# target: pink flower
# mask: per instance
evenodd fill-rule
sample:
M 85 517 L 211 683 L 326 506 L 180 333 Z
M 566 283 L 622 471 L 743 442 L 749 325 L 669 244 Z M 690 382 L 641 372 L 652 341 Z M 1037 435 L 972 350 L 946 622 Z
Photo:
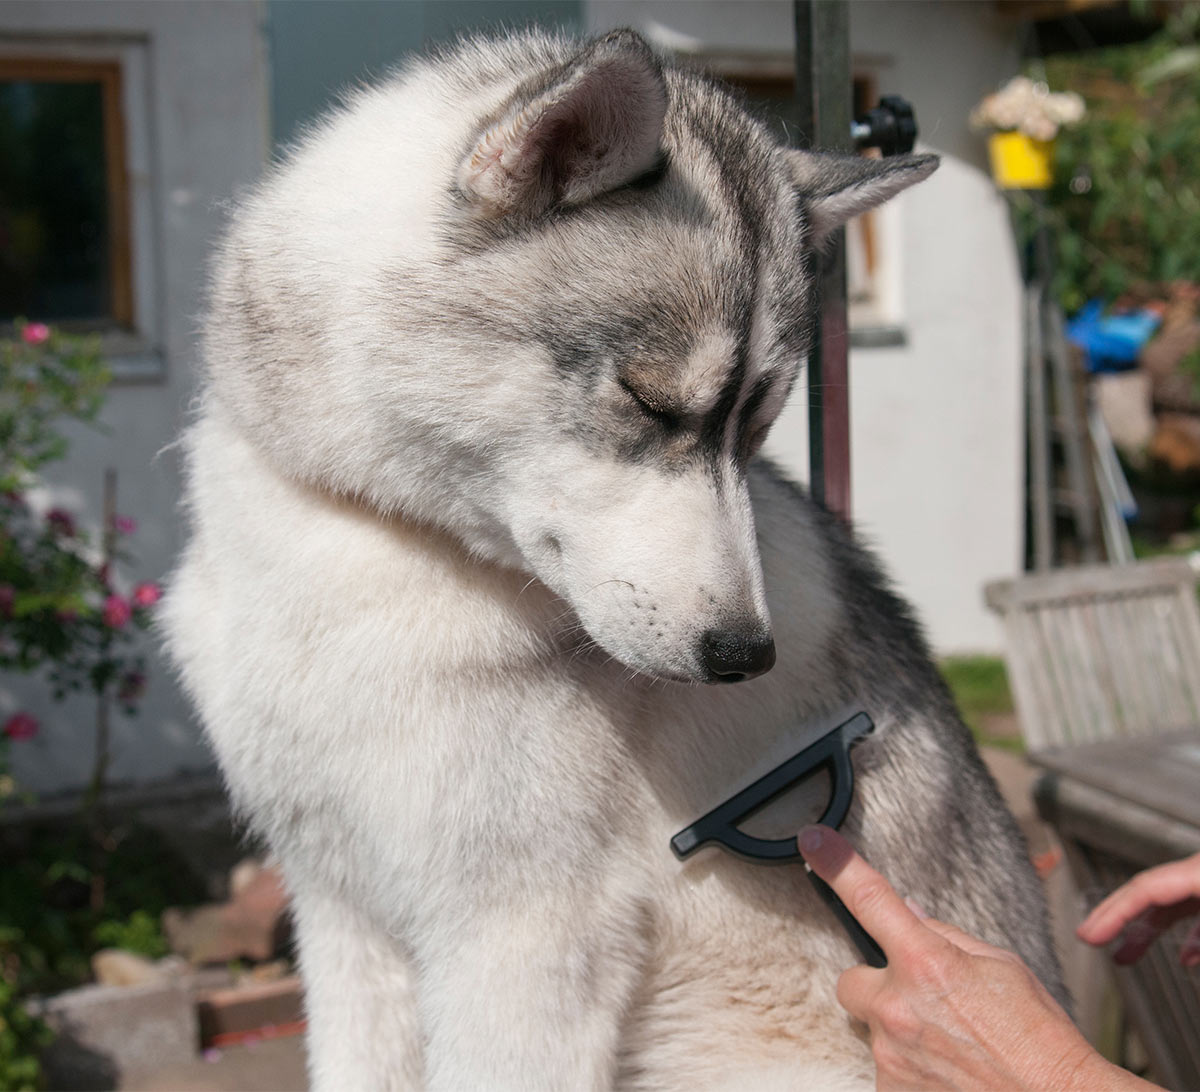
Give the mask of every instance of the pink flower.
M 116 533 L 126 535 L 134 533 L 137 528 L 137 522 L 132 517 L 120 515 L 115 515 L 113 521 L 113 528 Z
M 47 512 L 45 517 L 47 525 L 56 533 L 68 537 L 73 537 L 76 530 L 73 515 L 61 508 L 53 508 Z
M 21 712 L 13 715 L 8 719 L 0 730 L 1 734 L 14 741 L 21 741 L 31 739 L 38 733 L 40 726 L 36 718 L 27 713 Z
M 162 595 L 161 589 L 155 582 L 143 582 L 134 588 L 131 598 L 133 605 L 137 607 L 149 607 L 158 602 Z
M 115 629 L 122 628 L 130 620 L 132 613 L 130 605 L 123 597 L 114 594 L 108 596 L 105 601 L 102 618 L 105 625 Z
M 47 341 L 50 336 L 50 328 L 44 323 L 35 322 L 26 324 L 22 330 L 22 337 L 25 342 L 30 345 L 39 345 Z

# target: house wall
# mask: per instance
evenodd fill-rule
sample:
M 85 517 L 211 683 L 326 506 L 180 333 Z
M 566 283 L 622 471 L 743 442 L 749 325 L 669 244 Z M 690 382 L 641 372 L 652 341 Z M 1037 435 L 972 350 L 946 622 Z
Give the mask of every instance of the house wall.
M 981 138 L 967 129 L 971 106 L 1017 69 L 1016 30 L 997 16 L 994 5 L 958 0 L 889 0 L 850 4 L 851 48 L 855 69 L 873 74 L 880 93 L 899 93 L 913 102 L 921 131 L 920 148 L 942 153 L 943 166 L 930 180 L 897 199 L 879 215 L 886 265 L 882 306 L 906 344 L 878 349 L 853 344 L 850 355 L 853 513 L 859 531 L 878 551 L 901 590 L 916 606 L 938 651 L 998 650 L 1000 632 L 982 604 L 982 582 L 1018 571 L 1021 565 L 1022 513 L 1020 282 L 1004 204 L 987 177 Z M 661 43 L 702 54 L 739 53 L 769 58 L 789 55 L 793 32 L 791 0 L 688 0 L 588 0 L 585 10 L 589 32 L 629 25 Z M 807 478 L 807 402 L 799 389 L 768 442 L 768 450 L 802 480 Z
M 491 32 L 534 25 L 577 33 L 581 25 L 580 0 L 405 0 L 399 3 L 376 0 L 271 0 L 267 5 L 267 22 L 272 62 L 272 132 L 277 143 L 293 139 L 305 123 L 329 107 L 342 89 L 384 74 L 407 54 L 468 31 Z
M 70 458 L 52 470 L 50 491 L 40 502 L 62 504 L 83 515 L 94 531 L 99 525 L 104 468 L 118 471 L 118 510 L 137 519 L 140 528 L 127 542 L 133 560 L 122 568 L 128 580 L 162 579 L 182 545 L 179 457 L 170 447 L 184 426 L 195 383 L 195 332 L 202 305 L 205 262 L 228 200 L 256 177 L 267 154 L 267 70 L 258 4 L 195 0 L 186 3 L 8 0 L 0 6 L 0 48 L 7 52 L 122 58 L 131 65 L 126 90 L 132 180 L 141 228 L 135 235 L 134 261 L 147 288 L 139 294 L 138 337 L 120 347 L 128 373 L 149 377 L 123 381 L 112 390 L 102 415 L 103 430 L 73 428 Z M 138 718 L 113 717 L 114 779 L 146 779 L 211 764 L 190 711 L 155 651 L 155 641 L 146 640 L 151 685 Z M 84 782 L 91 764 L 94 708 L 90 701 L 49 702 L 42 686 L 21 682 L 0 689 L 0 715 L 21 707 L 36 714 L 43 725 L 38 737 L 9 749 L 15 774 L 23 784 L 43 792 Z
M 184 426 L 195 389 L 195 333 L 203 304 L 204 264 L 231 197 L 254 180 L 276 143 L 284 142 L 355 80 L 378 74 L 407 51 L 475 26 L 537 22 L 569 31 L 632 25 L 671 45 L 776 54 L 792 40 L 790 0 L 742 0 L 738 3 L 661 0 L 451 0 L 445 3 L 381 4 L 358 0 L 293 2 L 113 0 L 8 0 L 0 6 L 0 50 L 119 57 L 129 61 L 130 162 L 137 198 L 140 338 L 120 349 L 125 375 L 105 406 L 102 431 L 75 429 L 71 457 L 54 471 L 45 504 L 65 504 L 98 527 L 104 467 L 119 471 L 119 510 L 139 520 L 125 574 L 129 580 L 161 579 L 183 542 L 179 459 L 171 444 Z M 996 647 L 997 633 L 980 605 L 980 582 L 1018 568 L 1020 525 L 1018 282 L 1003 207 L 983 173 L 980 142 L 965 129 L 968 108 L 1016 66 L 1014 37 L 995 17 L 990 4 L 893 1 L 852 6 L 852 43 L 856 61 L 877 73 L 881 92 L 895 89 L 915 101 L 925 144 L 946 156 L 940 174 L 887 209 L 880 224 L 887 246 L 886 306 L 908 342 L 900 348 L 852 350 L 855 516 L 926 620 L 941 650 Z M 152 779 L 210 764 L 190 710 L 148 640 L 151 685 L 139 719 L 114 718 L 114 778 Z M 0 715 L 21 707 L 42 719 L 42 735 L 10 750 L 17 777 L 39 792 L 84 782 L 89 768 L 92 709 L 87 701 L 56 705 L 39 696 L 41 688 L 21 683 L 0 688 Z M 805 404 L 801 391 L 775 433 L 771 448 L 798 477 L 806 476 Z

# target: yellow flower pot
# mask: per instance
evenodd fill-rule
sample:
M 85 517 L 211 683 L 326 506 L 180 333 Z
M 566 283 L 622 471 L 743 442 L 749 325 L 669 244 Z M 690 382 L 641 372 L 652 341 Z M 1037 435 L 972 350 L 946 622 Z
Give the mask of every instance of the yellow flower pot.
M 998 186 L 1004 189 L 1048 189 L 1052 181 L 1052 165 L 1054 142 L 1036 140 L 1019 131 L 1007 131 L 990 134 L 988 145 L 992 174 Z

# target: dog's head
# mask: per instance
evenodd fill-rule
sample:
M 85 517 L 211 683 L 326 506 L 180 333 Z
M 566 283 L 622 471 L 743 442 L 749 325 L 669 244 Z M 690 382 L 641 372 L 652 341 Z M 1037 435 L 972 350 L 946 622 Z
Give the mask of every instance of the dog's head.
M 216 296 L 241 295 L 236 316 L 215 313 L 208 354 L 218 395 L 245 405 L 272 384 L 268 411 L 231 409 L 298 473 L 450 530 L 481 556 L 527 569 L 569 603 L 591 639 L 620 661 L 648 675 L 688 681 L 737 681 L 770 669 L 774 650 L 747 487 L 747 466 L 785 402 L 807 348 L 812 282 L 810 255 L 845 220 L 923 178 L 937 166 L 933 156 L 876 160 L 817 156 L 783 149 L 722 89 L 700 77 L 664 66 L 639 37 L 620 31 L 581 48 L 542 38 L 468 47 L 417 71 L 392 91 L 392 110 L 424 110 L 423 145 L 394 160 L 410 175 L 381 181 L 387 132 L 365 149 L 373 116 L 384 126 L 389 93 L 367 96 L 265 187 L 226 250 Z M 256 378 L 220 377 L 218 339 L 246 324 L 262 326 L 267 297 L 292 301 L 292 331 L 273 319 L 274 346 L 258 341 Z M 337 263 L 342 311 L 308 349 L 289 347 L 312 311 L 329 315 L 332 305 L 313 296 L 325 252 Z M 263 246 L 285 258 L 266 267 L 289 270 L 290 290 L 261 272 Z M 304 444 L 281 423 L 297 410 L 309 419 Z M 339 212 L 316 203 L 322 170 L 345 191 L 319 195 Z

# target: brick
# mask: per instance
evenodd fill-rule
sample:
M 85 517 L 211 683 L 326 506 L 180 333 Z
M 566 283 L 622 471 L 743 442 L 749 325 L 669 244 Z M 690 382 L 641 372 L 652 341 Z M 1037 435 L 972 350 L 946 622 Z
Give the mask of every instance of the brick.
M 197 996 L 197 1005 L 202 1043 L 209 1044 L 223 1036 L 254 1031 L 264 1027 L 295 1024 L 303 1020 L 303 994 L 300 977 L 292 975 L 277 981 L 204 992 Z

